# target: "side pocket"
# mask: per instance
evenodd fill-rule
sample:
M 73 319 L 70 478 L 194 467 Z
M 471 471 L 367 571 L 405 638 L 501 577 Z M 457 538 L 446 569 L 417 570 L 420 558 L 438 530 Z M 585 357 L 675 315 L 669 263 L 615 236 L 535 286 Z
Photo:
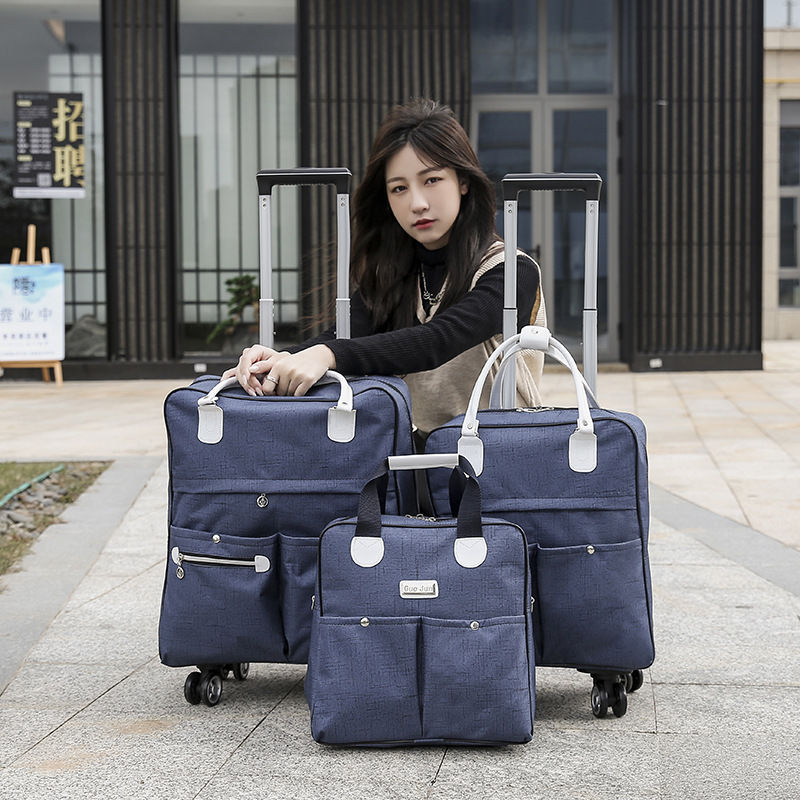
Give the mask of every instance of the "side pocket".
M 534 601 L 532 611 L 532 621 L 533 641 L 535 653 L 535 663 L 540 666 L 543 664 L 542 647 L 543 634 L 540 610 L 538 582 L 537 579 L 537 558 L 539 549 L 537 543 L 528 543 L 528 549 L 529 563 L 530 567 L 531 591 Z
M 244 662 L 263 662 L 284 661 L 283 649 L 284 639 L 278 604 L 276 550 L 277 536 L 254 539 L 222 535 L 216 536 L 206 532 L 174 527 L 170 527 L 168 564 L 159 627 L 159 645 L 162 663 L 171 666 Z
M 533 726 L 534 670 L 529 658 L 526 616 L 514 616 L 480 620 L 451 620 L 422 618 L 422 682 L 423 738 L 493 743 L 525 742 L 531 739 Z
M 541 636 L 541 665 L 629 669 L 645 668 L 652 663 L 654 652 L 645 588 L 645 576 L 641 541 L 637 539 L 619 544 L 587 545 L 558 548 L 538 547 L 535 560 L 538 614 Z
M 308 659 L 312 614 L 311 599 L 315 592 L 316 569 L 319 537 L 293 537 L 278 533 L 279 539 L 280 563 L 280 607 L 287 647 L 286 660 L 291 663 L 307 663 Z
M 321 616 L 318 620 L 308 676 L 312 734 L 316 741 L 331 744 L 368 744 L 409 742 L 421 738 L 419 699 L 417 687 L 417 645 L 419 617 L 369 618 L 369 623 L 364 626 L 362 618 Z

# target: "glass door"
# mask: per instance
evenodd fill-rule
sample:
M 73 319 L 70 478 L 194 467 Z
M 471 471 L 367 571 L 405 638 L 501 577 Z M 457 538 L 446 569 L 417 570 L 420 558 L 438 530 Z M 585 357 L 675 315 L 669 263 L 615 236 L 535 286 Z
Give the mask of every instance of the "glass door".
M 487 173 L 497 181 L 508 172 L 597 172 L 603 180 L 600 205 L 598 268 L 598 349 L 601 360 L 615 360 L 619 357 L 616 216 L 616 173 L 608 167 L 617 161 L 616 126 L 618 104 L 616 91 L 614 5 L 612 0 L 576 0 L 567 3 L 541 0 L 522 13 L 523 4 L 512 2 L 494 23 L 488 14 L 478 17 L 482 27 L 477 29 L 473 12 L 473 53 L 482 52 L 484 44 L 502 44 L 511 60 L 506 64 L 473 57 L 473 83 L 471 132 L 478 156 Z M 541 265 L 549 327 L 579 357 L 582 325 L 584 260 L 585 199 L 581 193 L 525 193 L 519 197 L 518 246 L 530 253 Z M 498 230 L 502 233 L 502 199 L 498 190 Z M 473 0 L 473 11 L 486 8 L 486 0 Z

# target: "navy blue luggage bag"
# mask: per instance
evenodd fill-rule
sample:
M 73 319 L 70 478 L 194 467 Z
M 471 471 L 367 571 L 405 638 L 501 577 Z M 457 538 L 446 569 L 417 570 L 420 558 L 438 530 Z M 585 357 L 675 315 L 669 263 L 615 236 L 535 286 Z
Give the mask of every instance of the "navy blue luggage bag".
M 654 659 L 651 583 L 648 556 L 649 511 L 646 436 L 643 422 L 633 414 L 589 407 L 596 379 L 596 303 L 595 296 L 598 177 L 583 175 L 515 175 L 504 178 L 507 259 L 516 249 L 516 193 L 521 189 L 574 189 L 587 191 L 586 298 L 584 316 L 584 365 L 588 381 L 583 378 L 568 351 L 544 329 L 527 327 L 519 334 L 512 330 L 487 364 L 476 382 L 467 412 L 432 432 L 426 443 L 426 453 L 448 453 L 456 449 L 473 463 L 481 484 L 484 512 L 519 524 L 527 535 L 533 580 L 536 659 L 538 666 L 572 667 L 593 674 L 592 712 L 604 717 L 609 708 L 619 717 L 627 710 L 627 694 L 642 686 L 643 671 Z M 541 350 L 572 370 L 577 400 L 576 408 L 513 408 L 513 355 L 523 349 Z M 434 513 L 444 513 L 448 502 L 448 485 L 439 474 L 429 474 Z M 478 411 L 480 393 L 493 361 L 504 357 L 492 389 L 490 408 Z
M 346 378 L 332 371 L 303 397 L 249 396 L 234 378 L 223 381 L 208 375 L 170 393 L 165 402 L 170 474 L 168 556 L 159 627 L 159 649 L 162 662 L 169 666 L 199 666 L 187 678 L 183 689 L 188 702 L 215 705 L 221 697 L 222 679 L 232 671 L 237 678 L 246 677 L 250 662 L 307 662 L 319 534 L 331 519 L 355 514 L 363 485 L 388 456 L 413 453 L 409 392 L 401 379 L 389 377 Z M 337 269 L 338 286 L 346 292 L 349 249 L 346 170 L 324 171 L 297 170 L 259 173 L 262 255 L 269 226 L 269 197 L 273 185 L 336 182 L 340 248 Z M 390 481 L 385 503 L 396 514 L 412 501 L 413 485 L 405 474 Z M 261 342 L 272 345 L 272 302 L 261 300 Z M 337 304 L 337 336 L 348 332 L 349 310 L 346 297 Z M 270 294 L 269 271 L 262 263 L 261 291 Z
M 647 556 L 649 515 L 645 429 L 639 418 L 631 414 L 589 407 L 584 394 L 580 408 L 511 409 L 491 408 L 477 412 L 476 406 L 486 370 L 466 413 L 432 432 L 426 443 L 427 453 L 445 453 L 457 449 L 471 461 L 481 481 L 484 512 L 519 524 L 527 535 L 534 586 L 536 655 L 538 666 L 564 666 L 595 672 L 631 672 L 650 666 L 654 657 L 649 566 Z M 442 479 L 433 474 L 429 480 L 435 513 L 441 513 L 448 503 L 449 489 Z M 500 347 L 512 345 L 518 338 L 525 349 L 539 347 L 535 338 L 549 340 L 546 329 L 527 328 Z M 551 339 L 545 352 L 554 355 L 556 343 Z M 567 350 L 555 356 L 567 360 Z
M 506 521 L 481 517 L 480 489 L 468 464 L 462 459 L 460 466 L 467 480 L 462 497 L 453 500 L 457 517 L 435 519 L 381 514 L 377 487 L 385 468 L 364 487 L 357 517 L 331 522 L 320 536 L 318 578 L 306 688 L 313 737 L 321 743 L 380 746 L 411 744 L 500 744 L 529 742 L 533 732 L 535 678 L 532 636 L 530 574 L 523 530 Z M 456 456 L 434 461 L 427 456 L 388 459 L 391 470 L 459 464 Z

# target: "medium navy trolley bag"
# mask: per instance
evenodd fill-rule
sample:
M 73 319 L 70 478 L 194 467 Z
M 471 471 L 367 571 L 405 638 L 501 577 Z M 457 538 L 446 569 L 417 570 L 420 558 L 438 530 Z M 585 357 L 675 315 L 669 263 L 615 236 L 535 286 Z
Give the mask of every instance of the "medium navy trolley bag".
M 383 746 L 406 744 L 492 744 L 523 743 L 531 740 L 534 714 L 534 657 L 532 639 L 530 578 L 525 536 L 520 528 L 506 521 L 481 517 L 480 488 L 467 462 L 452 455 L 440 460 L 426 455 L 387 459 L 390 470 L 457 465 L 468 478 L 461 498 L 456 487 L 453 501 L 455 517 L 436 519 L 381 514 L 378 483 L 386 474 L 386 466 L 363 488 L 357 516 L 332 522 L 320 536 L 318 578 L 306 688 L 313 738 L 322 743 Z
M 459 452 L 470 460 L 481 482 L 484 512 L 516 523 L 526 530 L 533 578 L 536 665 L 570 667 L 593 674 L 592 712 L 602 718 L 610 708 L 617 717 L 627 710 L 627 694 L 641 687 L 644 670 L 654 659 L 651 584 L 647 550 L 649 515 L 646 439 L 643 422 L 631 414 L 589 407 L 596 378 L 596 303 L 595 298 L 597 213 L 600 179 L 597 175 L 515 175 L 504 178 L 506 262 L 516 248 L 516 196 L 521 189 L 566 189 L 587 191 L 586 293 L 584 319 L 584 363 L 588 382 L 579 372 L 569 352 L 543 328 L 527 327 L 518 335 L 512 328 L 477 380 L 466 413 L 432 432 L 426 443 L 426 453 Z M 521 349 L 541 350 L 572 370 L 577 398 L 576 408 L 519 409 L 513 405 L 513 355 Z M 448 485 L 434 472 L 429 477 L 434 510 L 443 514 L 448 504 Z M 493 361 L 504 358 L 494 382 L 489 409 L 478 411 L 480 393 Z M 506 305 L 514 302 L 515 293 L 506 293 Z
M 168 557 L 159 628 L 159 648 L 162 662 L 169 666 L 199 666 L 185 680 L 184 693 L 188 702 L 215 705 L 220 699 L 223 679 L 232 671 L 238 680 L 246 677 L 250 662 L 307 662 L 319 533 L 332 518 L 355 514 L 363 485 L 389 455 L 412 453 L 410 401 L 405 383 L 392 377 L 361 377 L 349 379 L 330 371 L 327 382 L 321 381 L 303 397 L 249 396 L 235 380 L 204 377 L 169 394 L 164 405 L 169 447 L 169 524 Z M 274 185 L 336 184 L 339 250 L 337 261 L 337 336 L 349 335 L 348 275 L 349 251 L 348 170 L 288 170 L 259 173 L 261 276 L 260 342 L 272 345 L 271 265 L 269 259 L 270 194 Z M 386 506 L 396 513 L 411 501 L 412 485 L 396 478 L 388 484 Z

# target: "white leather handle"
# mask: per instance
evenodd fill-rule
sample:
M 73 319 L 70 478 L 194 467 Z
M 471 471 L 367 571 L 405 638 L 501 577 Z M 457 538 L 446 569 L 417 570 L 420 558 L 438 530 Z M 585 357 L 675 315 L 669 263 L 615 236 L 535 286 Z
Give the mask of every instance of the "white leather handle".
M 216 398 L 222 390 L 228 388 L 238 385 L 238 380 L 235 376 L 229 378 L 220 380 L 209 392 L 198 400 L 198 406 L 210 404 L 216 402 Z
M 492 385 L 489 405 L 490 409 L 501 409 L 505 407 L 503 401 L 506 381 L 510 380 L 512 371 L 509 367 L 514 357 L 525 349 L 519 343 L 506 353 L 501 363 Z M 581 372 L 581 379 L 591 407 L 599 408 L 599 403 L 584 375 Z M 548 352 L 547 354 L 569 369 L 569 365 L 560 352 Z
M 576 430 L 570 437 L 568 458 L 570 467 L 574 472 L 591 472 L 596 468 L 597 448 L 584 380 L 569 351 L 551 335 L 548 329 L 534 326 L 525 326 L 521 332 L 507 339 L 494 351 L 485 364 L 473 388 L 466 412 L 458 445 L 458 453 L 468 459 L 479 476 L 483 470 L 483 444 L 478 435 L 479 424 L 477 413 L 483 386 L 494 362 L 502 356 L 508 356 L 521 349 L 541 350 L 569 368 L 573 377 L 576 390 L 578 413 Z
M 340 384 L 340 392 L 337 404 L 329 409 L 327 432 L 329 438 L 333 441 L 345 443 L 351 441 L 355 435 L 355 421 L 356 411 L 353 406 L 353 392 L 345 377 L 336 371 L 328 370 L 317 383 L 324 383 L 335 381 Z M 215 444 L 221 441 L 223 433 L 224 412 L 217 404 L 217 397 L 224 389 L 239 385 L 236 377 L 221 380 L 205 395 L 198 400 L 198 427 L 197 436 L 200 441 L 207 444 Z

